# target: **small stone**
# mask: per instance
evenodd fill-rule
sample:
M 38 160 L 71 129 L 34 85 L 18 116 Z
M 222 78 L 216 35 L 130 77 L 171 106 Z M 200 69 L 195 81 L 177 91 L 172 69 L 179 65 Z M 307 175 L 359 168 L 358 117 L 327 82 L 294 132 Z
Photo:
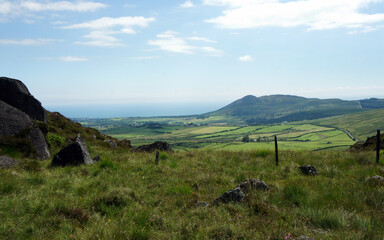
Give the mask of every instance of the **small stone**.
M 209 207 L 209 203 L 201 201 L 199 201 L 196 203 L 196 207 Z
M 20 163 L 16 160 L 10 157 L 6 156 L 0 156 L 0 168 L 7 168 L 15 166 L 19 164 Z
M 256 179 L 249 179 L 241 183 L 236 187 L 238 187 L 245 193 L 249 193 L 255 190 L 263 190 L 265 191 L 269 189 L 269 187 L 263 181 Z
M 100 155 L 99 157 L 98 155 L 94 157 L 93 160 L 95 162 L 97 162 L 101 160 Z
M 196 182 L 193 186 L 193 188 L 197 191 L 199 191 L 199 186 Z
M 317 172 L 315 167 L 313 166 L 308 165 L 306 166 L 300 166 L 299 168 L 303 174 L 307 175 L 311 175 L 313 176 L 317 175 Z

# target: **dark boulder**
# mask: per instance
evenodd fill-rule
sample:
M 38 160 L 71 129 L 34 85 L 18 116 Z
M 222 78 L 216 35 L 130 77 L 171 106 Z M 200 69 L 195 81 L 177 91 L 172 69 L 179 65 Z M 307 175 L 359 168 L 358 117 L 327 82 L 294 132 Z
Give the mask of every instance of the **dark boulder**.
M 313 176 L 317 175 L 317 172 L 315 167 L 313 166 L 308 165 L 306 166 L 300 166 L 299 168 L 303 174 L 307 175 L 311 175 Z
M 40 121 L 47 122 L 47 118 L 45 109 L 44 109 L 39 101 L 31 95 L 28 89 L 21 81 L 14 79 L 4 77 L 0 77 L 0 100 L 5 102 L 10 105 L 24 112 L 32 118 Z
M 157 141 L 153 143 L 148 145 L 139 146 L 137 149 L 139 151 L 148 152 L 152 152 L 157 150 L 160 151 L 168 151 L 172 152 L 173 150 L 169 143 L 168 143 L 164 141 Z
M 51 165 L 54 166 L 59 166 L 74 165 L 76 166 L 82 164 L 90 164 L 94 163 L 94 162 L 89 153 L 86 145 L 79 133 L 74 142 L 63 148 L 53 159 Z
M 225 193 L 215 200 L 214 199 L 213 205 L 217 205 L 221 203 L 238 202 L 240 202 L 244 200 L 245 196 L 254 192 L 257 190 L 267 191 L 269 188 L 263 181 L 256 179 L 248 179 L 241 183 L 233 189 Z
M 50 154 L 44 136 L 39 128 L 34 125 L 34 121 L 25 113 L 14 107 L 0 100 L 0 137 L 6 137 L 15 136 L 19 138 L 28 138 L 32 144 L 36 152 L 39 159 L 46 159 L 50 157 Z
M 0 168 L 7 168 L 15 166 L 19 164 L 20 163 L 16 160 L 7 156 L 0 156 Z

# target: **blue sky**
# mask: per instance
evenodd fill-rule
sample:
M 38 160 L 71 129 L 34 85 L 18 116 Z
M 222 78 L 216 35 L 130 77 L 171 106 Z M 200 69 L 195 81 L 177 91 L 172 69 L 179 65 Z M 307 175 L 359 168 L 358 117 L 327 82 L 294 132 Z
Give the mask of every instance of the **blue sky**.
M 290 94 L 308 97 L 354 99 L 370 97 L 384 97 L 384 0 L 182 0 L 103 0 L 85 1 L 25 0 L 0 0 L 0 75 L 19 79 L 26 83 L 32 93 L 47 106 L 54 105 L 181 103 L 227 103 L 249 94 L 255 95 Z

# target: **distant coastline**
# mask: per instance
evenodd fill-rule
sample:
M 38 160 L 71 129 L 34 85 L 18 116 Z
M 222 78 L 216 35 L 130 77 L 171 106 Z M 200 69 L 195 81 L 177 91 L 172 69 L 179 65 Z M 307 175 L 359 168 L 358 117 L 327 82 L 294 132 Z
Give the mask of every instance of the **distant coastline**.
M 192 115 L 205 113 L 208 112 L 213 111 L 223 106 L 225 103 L 220 102 L 216 103 L 151 103 L 129 104 L 109 104 L 107 105 L 97 104 L 62 105 L 51 105 L 45 106 L 48 111 L 55 112 L 59 112 L 70 118 L 104 118 L 127 117 L 143 117 L 166 116 Z

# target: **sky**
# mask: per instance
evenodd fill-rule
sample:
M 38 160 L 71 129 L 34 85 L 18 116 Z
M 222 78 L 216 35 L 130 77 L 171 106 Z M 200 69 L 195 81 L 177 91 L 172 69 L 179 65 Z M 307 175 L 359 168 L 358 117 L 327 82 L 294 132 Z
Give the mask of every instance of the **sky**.
M 198 104 L 202 111 L 228 103 L 249 94 L 257 96 L 277 94 L 287 94 L 307 97 L 353 99 L 384 96 L 384 0 L 161 0 L 70 0 L 66 1 L 48 0 L 0 0 L 0 75 L 21 80 L 27 85 L 33 95 L 46 106 L 133 105 L 148 104 Z

